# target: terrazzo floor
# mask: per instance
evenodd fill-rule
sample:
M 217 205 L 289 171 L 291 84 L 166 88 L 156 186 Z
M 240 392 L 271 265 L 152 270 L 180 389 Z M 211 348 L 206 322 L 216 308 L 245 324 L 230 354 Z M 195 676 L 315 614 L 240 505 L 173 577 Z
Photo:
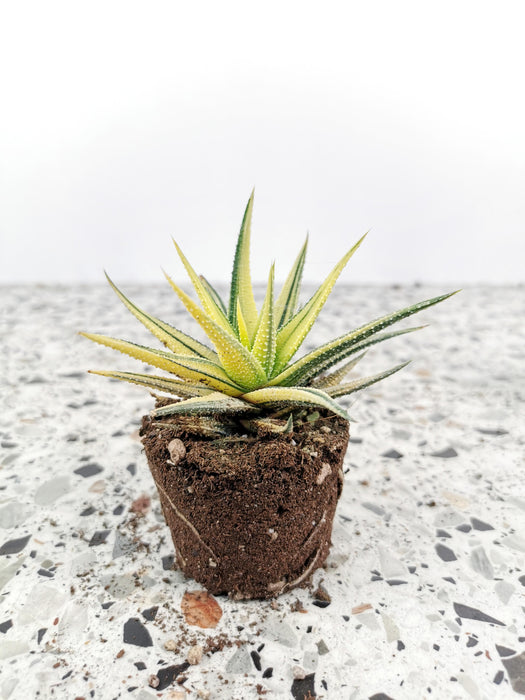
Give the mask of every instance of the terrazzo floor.
M 123 307 L 108 287 L 0 287 L 2 318 L 0 464 L 0 697 L 11 700 L 39 698 L 172 699 L 319 698 L 338 700 L 424 698 L 513 698 L 525 693 L 525 323 L 525 287 L 473 287 L 416 317 L 418 323 L 432 323 L 427 329 L 372 348 L 359 369 L 368 375 L 410 358 L 414 360 L 405 370 L 358 395 L 350 404 L 352 438 L 345 462 L 345 486 L 335 520 L 332 550 L 325 567 L 316 573 L 311 587 L 290 592 L 273 601 L 237 602 L 218 596 L 213 606 L 215 627 L 200 628 L 184 605 L 200 587 L 172 568 L 173 548 L 137 434 L 141 416 L 154 405 L 146 390 L 86 374 L 87 368 L 140 370 L 139 364 L 77 336 L 81 329 L 149 343 L 148 333 Z M 337 286 L 304 349 L 328 340 L 366 320 L 448 290 L 426 287 L 374 287 Z M 122 286 L 139 304 L 187 331 L 193 330 L 169 288 Z

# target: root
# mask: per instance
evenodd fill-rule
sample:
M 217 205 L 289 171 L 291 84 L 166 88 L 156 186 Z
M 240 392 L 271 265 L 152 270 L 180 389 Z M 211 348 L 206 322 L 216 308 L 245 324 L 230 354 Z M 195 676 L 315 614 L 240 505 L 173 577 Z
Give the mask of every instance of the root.
M 322 548 L 320 545 L 312 561 L 305 571 L 299 577 L 294 580 L 290 582 L 286 583 L 281 592 L 285 592 L 287 590 L 296 586 L 306 579 L 315 568 L 315 566 Z
M 164 489 L 157 483 L 157 488 L 166 499 L 167 500 L 177 516 L 184 524 L 188 526 L 199 541 L 211 554 L 215 563 L 218 559 L 213 551 L 204 541 L 197 530 L 194 526 L 177 508 Z
M 319 522 L 314 528 L 306 540 L 301 546 L 301 550 L 302 549 L 308 546 L 321 526 L 325 524 L 326 520 L 326 510 L 324 510 L 321 519 Z

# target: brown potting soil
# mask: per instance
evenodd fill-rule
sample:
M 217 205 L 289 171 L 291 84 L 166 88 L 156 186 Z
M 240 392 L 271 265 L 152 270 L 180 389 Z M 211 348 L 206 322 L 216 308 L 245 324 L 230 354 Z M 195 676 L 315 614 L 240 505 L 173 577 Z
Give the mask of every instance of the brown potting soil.
M 269 598 L 308 582 L 313 572 L 323 564 L 329 552 L 333 518 L 343 482 L 342 464 L 349 438 L 348 422 L 332 414 L 323 414 L 314 422 L 294 426 L 293 433 L 246 435 L 246 431 L 221 438 L 198 435 L 187 417 L 143 418 L 141 437 L 175 547 L 177 563 L 185 574 L 199 582 L 212 594 L 226 593 L 235 598 Z M 176 438 L 182 440 L 186 453 L 174 464 L 167 446 Z M 179 456 L 185 450 L 177 443 Z

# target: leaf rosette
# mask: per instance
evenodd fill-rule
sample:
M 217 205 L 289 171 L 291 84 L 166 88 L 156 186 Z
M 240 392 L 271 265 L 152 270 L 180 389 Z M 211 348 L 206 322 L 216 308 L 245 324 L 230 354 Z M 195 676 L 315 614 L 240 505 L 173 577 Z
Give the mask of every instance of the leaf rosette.
M 265 296 L 259 311 L 255 302 L 250 270 L 250 239 L 254 196 L 252 192 L 245 210 L 236 246 L 228 305 L 205 278 L 197 274 L 176 243 L 175 247 L 190 279 L 200 304 L 190 297 L 166 274 L 169 284 L 189 313 L 205 332 L 212 348 L 139 308 L 121 292 L 107 275 L 108 282 L 125 306 L 166 348 L 161 350 L 98 334 L 81 332 L 84 337 L 121 352 L 163 371 L 165 375 L 142 374 L 124 371 L 91 371 L 93 373 L 139 385 L 180 399 L 154 410 L 153 415 L 158 417 L 176 414 L 241 416 L 244 425 L 254 418 L 266 421 L 277 415 L 282 416 L 303 409 L 324 409 L 349 420 L 348 412 L 335 400 L 359 391 L 401 370 L 408 362 L 371 376 L 349 380 L 348 375 L 372 345 L 425 327 L 421 326 L 383 332 L 390 326 L 451 296 L 454 292 L 431 298 L 378 318 L 324 344 L 294 361 L 296 354 L 313 326 L 342 271 L 363 241 L 366 234 L 345 254 L 306 303 L 300 307 L 299 297 L 308 241 L 304 243 L 278 295 L 274 291 L 274 264 L 270 270 Z

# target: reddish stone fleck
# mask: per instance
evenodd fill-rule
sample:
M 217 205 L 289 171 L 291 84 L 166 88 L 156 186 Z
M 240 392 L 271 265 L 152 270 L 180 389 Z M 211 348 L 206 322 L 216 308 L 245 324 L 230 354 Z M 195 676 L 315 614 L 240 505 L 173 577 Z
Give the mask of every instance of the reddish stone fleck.
M 195 591 L 187 591 L 184 595 L 182 600 L 181 607 L 186 622 L 191 625 L 195 625 L 204 628 L 215 628 L 222 616 L 222 610 L 215 598 L 206 591 L 202 590 Z

